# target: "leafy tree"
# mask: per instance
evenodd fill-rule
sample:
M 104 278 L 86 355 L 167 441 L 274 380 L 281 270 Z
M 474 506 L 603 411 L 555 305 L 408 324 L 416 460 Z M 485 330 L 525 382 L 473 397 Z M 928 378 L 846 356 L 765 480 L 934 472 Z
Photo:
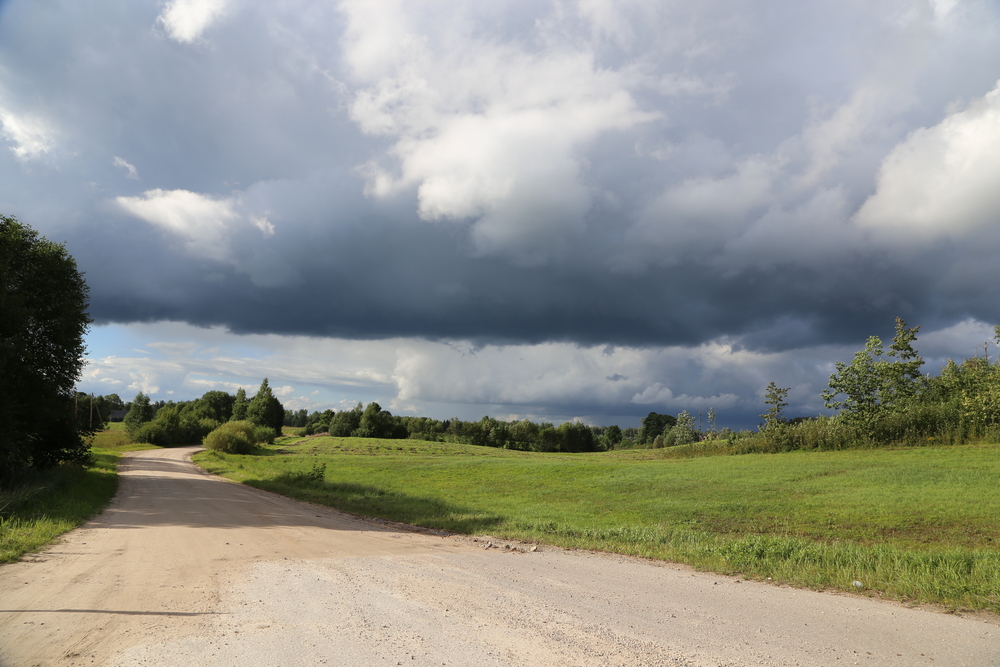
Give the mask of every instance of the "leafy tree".
M 511 448 L 521 450 L 530 450 L 534 444 L 538 441 L 539 434 L 541 429 L 539 424 L 528 419 L 525 419 L 511 423 L 508 429 L 508 436 L 511 441 L 507 444 Z
M 920 326 L 907 329 L 905 321 L 897 317 L 894 336 L 889 352 L 885 353 L 881 339 L 876 336 L 870 336 L 864 349 L 858 351 L 850 364 L 836 363 L 836 372 L 831 375 L 827 389 L 822 394 L 826 407 L 839 410 L 846 421 L 869 432 L 886 413 L 901 409 L 908 399 L 914 398 L 924 385 L 920 370 L 924 362 L 912 346 Z M 842 394 L 843 400 L 837 400 Z
M 124 420 L 124 424 L 125 430 L 129 437 L 133 437 L 142 425 L 152 420 L 154 414 L 154 410 L 150 403 L 150 397 L 140 392 L 132 402 L 129 411 Z
M 666 447 L 693 443 L 699 441 L 699 435 L 695 427 L 695 421 L 693 416 L 686 411 L 682 411 L 676 418 L 676 423 L 665 432 L 663 436 L 663 445 Z
M 581 423 L 569 422 L 565 422 L 557 428 L 560 438 L 560 450 L 566 452 L 589 452 L 596 451 L 597 447 L 593 437 L 593 434 L 589 427 Z
M 407 433 L 405 426 L 397 422 L 396 418 L 389 412 L 383 410 L 377 402 L 372 402 L 365 408 L 360 419 L 358 429 L 352 434 L 358 437 L 381 438 L 407 438 Z
M 0 485 L 16 484 L 27 468 L 43 469 L 65 462 L 83 462 L 89 458 L 89 449 L 83 440 L 74 416 L 74 388 L 83 368 L 84 338 L 91 320 L 87 314 L 88 288 L 75 262 L 62 245 L 49 241 L 12 217 L 0 216 L 0 376 L 4 380 L 0 385 Z
M 284 411 L 283 407 L 276 397 L 274 397 L 269 385 L 268 379 L 264 378 L 258 391 L 247 407 L 246 412 L 246 419 L 257 426 L 269 427 L 274 429 L 276 433 L 281 433 L 281 429 L 284 419 Z
M 225 422 L 230 420 L 235 402 L 235 397 L 223 391 L 214 390 L 206 392 L 199 400 L 190 402 L 189 410 L 200 419 L 205 418 L 211 419 L 220 422 Z
M 611 425 L 606 428 L 604 434 L 603 434 L 609 444 L 609 449 L 618 445 L 624 437 L 621 428 L 617 425 Z
M 788 405 L 785 401 L 791 388 L 779 388 L 773 380 L 767 387 L 767 392 L 765 396 L 765 404 L 772 406 L 764 413 L 759 416 L 765 420 L 761 430 L 774 428 L 786 422 L 784 415 L 783 410 Z
M 662 434 L 666 430 L 674 426 L 678 422 L 673 416 L 654 412 L 650 412 L 646 417 L 641 420 L 641 426 L 635 441 L 640 444 L 652 443 L 656 436 Z
M 359 402 L 352 410 L 344 410 L 336 414 L 332 417 L 328 427 L 329 435 L 339 437 L 350 437 L 355 431 L 359 429 L 364 409 L 363 405 Z

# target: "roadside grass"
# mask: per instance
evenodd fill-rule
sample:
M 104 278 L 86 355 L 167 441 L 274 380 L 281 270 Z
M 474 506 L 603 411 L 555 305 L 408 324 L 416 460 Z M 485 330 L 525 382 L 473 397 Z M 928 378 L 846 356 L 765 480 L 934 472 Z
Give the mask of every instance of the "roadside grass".
M 0 563 L 16 562 L 26 553 L 34 552 L 50 543 L 60 535 L 82 524 L 105 508 L 118 489 L 117 464 L 122 452 L 151 449 L 150 445 L 138 445 L 126 442 L 124 430 L 112 423 L 112 428 L 95 434 L 91 449 L 93 461 L 91 466 L 61 466 L 52 470 L 34 474 L 16 489 L 0 492 Z
M 955 609 L 1000 610 L 1000 493 L 1000 445 L 973 445 L 891 450 L 857 450 L 664 459 L 649 450 L 587 454 L 539 454 L 437 442 L 293 436 L 245 456 L 205 452 L 194 459 L 207 470 L 250 485 L 350 512 L 462 533 L 474 533 L 688 563 L 700 569 L 814 588 L 853 591 L 917 603 L 934 603 Z

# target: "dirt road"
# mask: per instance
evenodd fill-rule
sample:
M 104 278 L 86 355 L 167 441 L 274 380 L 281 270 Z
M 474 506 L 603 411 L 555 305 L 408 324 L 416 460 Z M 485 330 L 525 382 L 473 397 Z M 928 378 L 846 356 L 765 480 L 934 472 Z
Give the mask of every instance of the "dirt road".
M 0 667 L 71 665 L 131 667 L 136 665 L 274 667 L 309 665 L 371 666 L 508 665 L 554 666 L 889 665 L 1000 665 L 1000 626 L 984 621 L 910 609 L 865 598 L 793 590 L 622 558 L 545 549 L 535 552 L 512 551 L 463 538 L 417 534 L 351 518 L 208 476 L 186 460 L 193 448 L 135 453 L 123 461 L 121 490 L 109 510 L 58 545 L 24 562 L 0 567 Z

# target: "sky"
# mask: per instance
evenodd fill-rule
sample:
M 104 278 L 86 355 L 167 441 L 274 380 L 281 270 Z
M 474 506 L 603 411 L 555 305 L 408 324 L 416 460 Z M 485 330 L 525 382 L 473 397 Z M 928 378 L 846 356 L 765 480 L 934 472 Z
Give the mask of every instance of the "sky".
M 313 411 L 376 401 L 394 413 L 475 419 L 484 416 L 636 426 L 644 414 L 717 411 L 719 424 L 748 429 L 760 422 L 767 383 L 790 388 L 788 416 L 816 415 L 835 361 L 849 361 L 871 334 L 890 340 L 896 316 L 921 327 L 916 345 L 934 374 L 946 360 L 981 355 L 1000 314 L 1000 6 L 995 0 L 585 0 L 531 1 L 373 0 L 253 2 L 249 0 L 0 0 L 0 209 L 68 247 L 90 286 L 92 325 L 80 391 L 185 401 L 211 390 L 255 389 L 265 375 L 287 408 Z

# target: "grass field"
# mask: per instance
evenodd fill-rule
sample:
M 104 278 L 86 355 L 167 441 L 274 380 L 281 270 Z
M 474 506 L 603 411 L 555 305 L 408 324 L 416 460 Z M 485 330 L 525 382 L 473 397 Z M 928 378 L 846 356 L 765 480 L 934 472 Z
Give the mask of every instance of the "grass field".
M 151 445 L 135 445 L 126 443 L 123 426 L 119 423 L 95 436 L 92 446 L 94 465 L 90 467 L 67 466 L 37 474 L 22 487 L 12 492 L 0 493 L 0 563 L 15 562 L 24 554 L 41 548 L 62 534 L 78 526 L 107 506 L 117 489 L 116 468 L 121 452 L 141 449 L 151 449 Z
M 904 600 L 1000 612 L 1000 555 L 993 540 L 1000 540 L 1000 445 L 886 450 L 858 450 L 657 460 L 655 451 L 566 454 L 525 453 L 463 445 L 414 441 L 318 437 L 283 439 L 249 457 L 205 452 L 195 459 L 208 470 L 251 485 L 351 512 L 464 533 L 477 533 L 685 562 L 704 569 L 816 588 L 852 590 Z

